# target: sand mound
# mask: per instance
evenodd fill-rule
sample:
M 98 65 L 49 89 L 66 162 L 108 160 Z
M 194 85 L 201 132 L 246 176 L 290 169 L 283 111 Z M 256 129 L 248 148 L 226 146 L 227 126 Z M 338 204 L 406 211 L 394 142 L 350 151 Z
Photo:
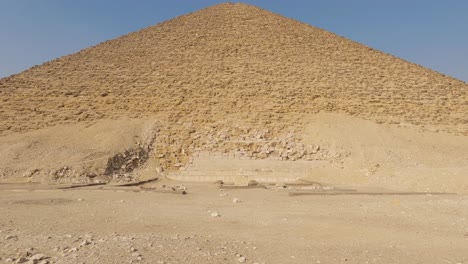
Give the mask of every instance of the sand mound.
M 457 136 L 446 133 L 424 131 L 417 127 L 408 127 L 392 125 L 380 125 L 373 122 L 339 114 L 323 113 L 312 117 L 304 132 L 305 136 L 304 143 L 313 142 L 332 152 L 341 154 L 342 159 L 328 167 L 335 169 L 330 172 L 312 171 L 310 178 L 320 181 L 369 186 L 376 186 L 395 189 L 414 191 L 468 192 L 467 172 L 468 168 L 468 136 Z
M 112 180 L 130 180 L 137 176 L 130 172 L 142 165 L 149 159 L 153 144 L 157 123 L 147 120 L 139 120 L 123 119 L 121 120 L 102 120 L 98 123 L 88 126 L 81 124 L 51 127 L 17 135 L 11 135 L 0 138 L 0 180 L 10 182 L 38 182 L 42 181 L 73 182 L 107 181 Z

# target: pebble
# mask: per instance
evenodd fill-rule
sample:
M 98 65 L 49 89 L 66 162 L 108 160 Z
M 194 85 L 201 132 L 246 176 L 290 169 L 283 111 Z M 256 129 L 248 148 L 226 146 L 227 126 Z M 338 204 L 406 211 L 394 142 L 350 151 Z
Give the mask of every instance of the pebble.
M 25 250 L 26 254 L 26 256 L 30 256 L 33 255 L 34 249 L 35 248 L 29 248 Z
M 232 201 L 234 203 L 239 203 L 242 201 L 238 198 L 233 198 Z
M 246 262 L 246 258 L 244 257 L 240 257 L 236 260 L 240 263 L 245 263 Z
M 15 263 L 24 263 L 28 261 L 28 259 L 23 257 L 21 257 L 15 261 L 17 262 Z
M 81 246 L 85 246 L 90 244 L 91 242 L 89 240 L 85 240 L 81 242 L 80 245 Z
M 215 211 L 211 213 L 211 217 L 220 217 L 220 216 L 219 212 Z
M 32 262 L 42 260 L 46 258 L 48 258 L 43 254 L 38 253 L 38 254 L 33 255 L 30 259 L 30 261 L 34 261 Z
M 78 250 L 78 248 L 70 248 L 68 252 L 77 252 Z

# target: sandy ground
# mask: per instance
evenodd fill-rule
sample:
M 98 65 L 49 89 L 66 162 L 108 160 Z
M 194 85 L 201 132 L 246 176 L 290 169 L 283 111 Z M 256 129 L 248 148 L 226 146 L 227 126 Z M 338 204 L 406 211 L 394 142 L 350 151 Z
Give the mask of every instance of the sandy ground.
M 468 263 L 468 197 L 461 195 L 340 195 L 289 196 L 285 189 L 249 189 L 221 190 L 215 184 L 185 183 L 188 188 L 188 195 L 179 195 L 145 191 L 141 192 L 118 190 L 30 190 L 10 185 L 0 185 L 0 262 L 65 263 Z M 240 202 L 234 203 L 233 198 L 238 198 Z M 220 217 L 212 216 L 216 211 Z

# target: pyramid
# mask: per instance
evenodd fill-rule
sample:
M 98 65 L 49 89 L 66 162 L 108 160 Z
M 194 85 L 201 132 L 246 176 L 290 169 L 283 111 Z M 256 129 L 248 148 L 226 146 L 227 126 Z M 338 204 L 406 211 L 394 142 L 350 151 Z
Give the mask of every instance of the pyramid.
M 304 116 L 324 112 L 338 112 L 379 123 L 392 124 L 407 124 L 424 128 L 432 128 L 457 135 L 468 135 L 468 85 L 461 81 L 379 51 L 318 28 L 243 3 L 224 3 L 173 19 L 31 68 L 19 74 L 0 79 L 0 135 L 4 136 L 50 127 L 72 124 L 92 124 L 104 119 L 135 118 L 153 117 L 160 121 L 159 136 L 155 148 L 160 162 L 165 168 L 176 169 L 191 160 L 191 154 L 200 150 L 227 152 L 238 149 L 237 138 L 254 139 L 244 148 L 257 158 L 262 158 L 261 147 L 255 140 L 275 139 L 296 141 L 295 136 L 304 126 Z

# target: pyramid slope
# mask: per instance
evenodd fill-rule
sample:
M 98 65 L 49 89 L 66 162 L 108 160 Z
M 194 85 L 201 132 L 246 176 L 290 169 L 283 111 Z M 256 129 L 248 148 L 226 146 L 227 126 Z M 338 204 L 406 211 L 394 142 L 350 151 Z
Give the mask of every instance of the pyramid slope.
M 214 119 L 215 113 L 259 112 L 286 113 L 290 112 L 313 113 L 320 111 L 343 111 L 350 114 L 383 121 L 441 125 L 464 125 L 460 132 L 466 134 L 468 89 L 465 83 L 372 49 L 320 29 L 244 4 L 222 4 L 189 14 L 56 60 L 0 81 L 3 110 L 1 116 L 3 133 L 23 131 L 56 124 L 124 115 L 137 116 L 167 111 L 180 111 L 184 113 L 204 112 Z M 112 113 L 104 106 L 116 105 Z
M 220 131 L 239 133 L 263 128 L 268 136 L 273 137 L 293 131 L 299 131 L 305 126 L 303 116 L 320 112 L 342 112 L 381 123 L 408 124 L 460 134 L 468 135 L 468 87 L 466 83 L 373 49 L 323 30 L 249 5 L 227 3 L 214 6 L 144 29 L 32 68 L 22 73 L 0 80 L 0 135 L 4 135 L 58 125 L 125 117 L 136 118 L 154 116 L 164 124 L 161 146 L 173 158 L 164 161 L 173 165 L 188 159 L 189 153 L 200 146 L 204 146 Z M 195 139 L 191 130 L 200 133 Z

